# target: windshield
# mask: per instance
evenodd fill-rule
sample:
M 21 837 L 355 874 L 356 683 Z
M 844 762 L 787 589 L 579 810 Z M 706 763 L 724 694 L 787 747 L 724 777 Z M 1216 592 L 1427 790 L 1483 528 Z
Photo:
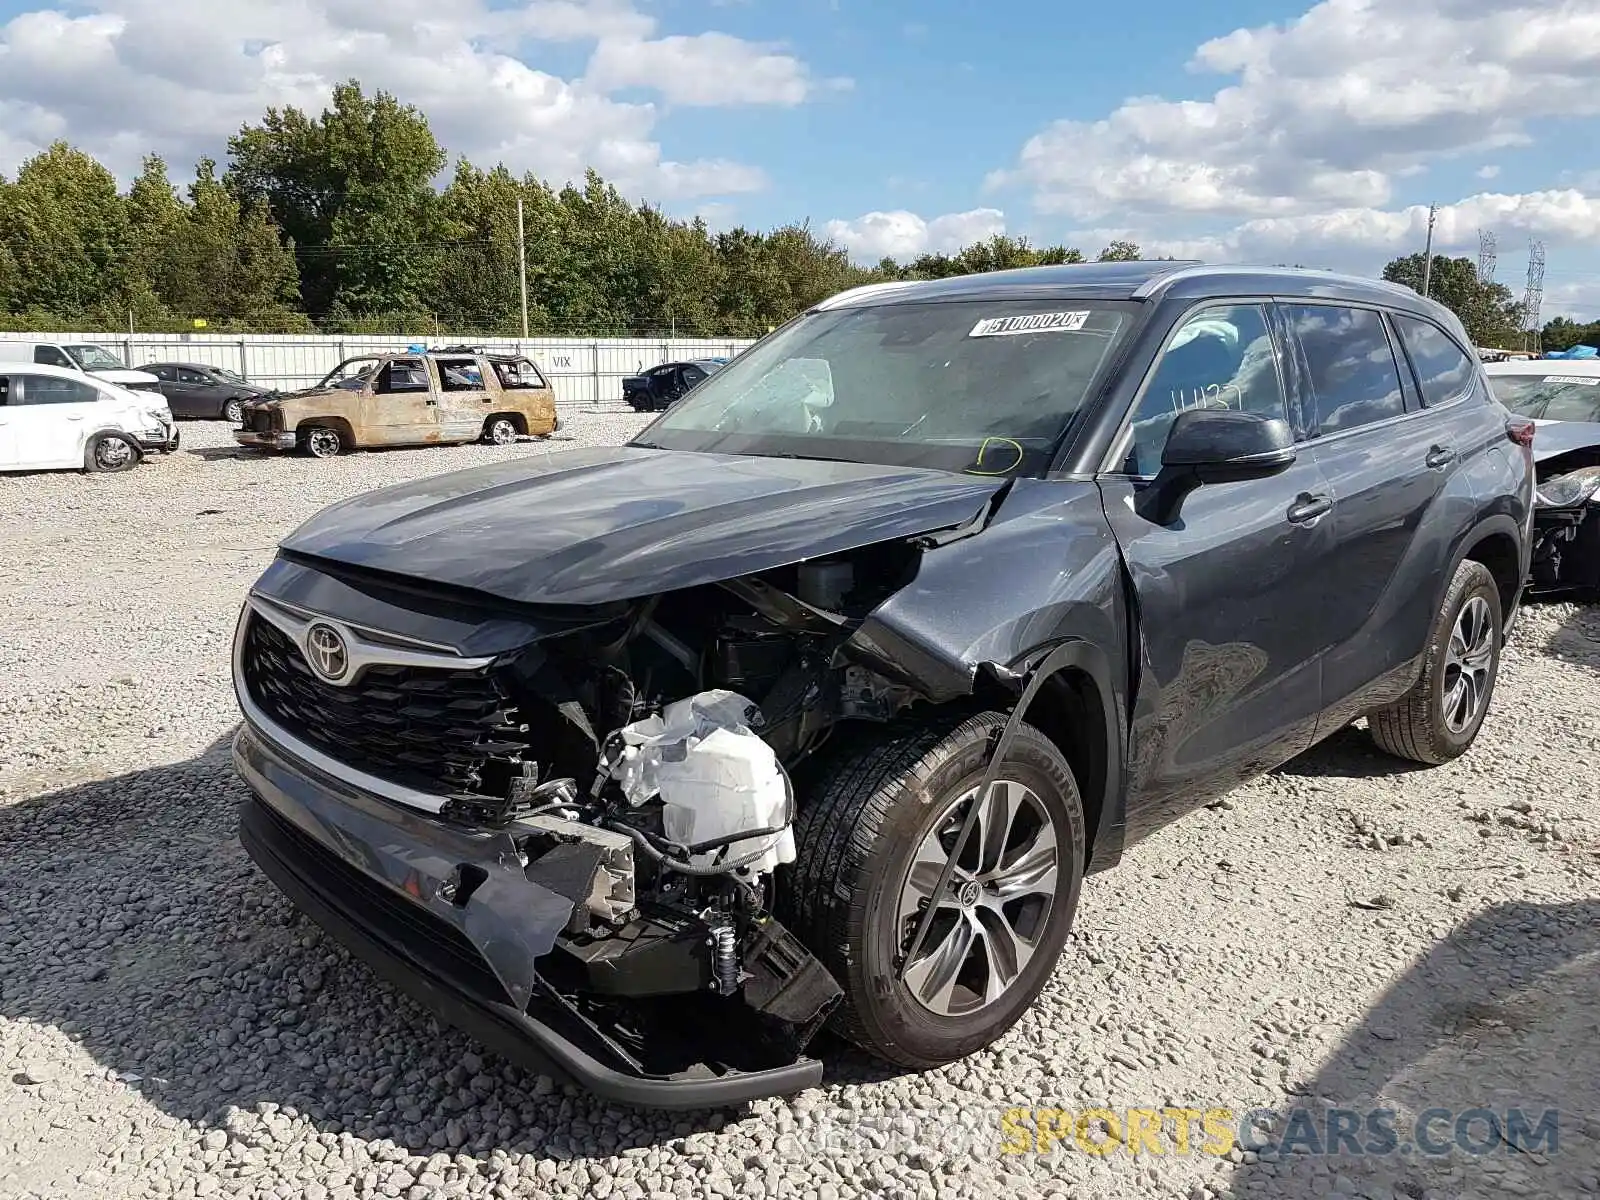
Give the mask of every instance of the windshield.
M 337 387 L 358 390 L 364 387 L 378 365 L 379 360 L 376 356 L 348 360 L 339 364 L 320 381 L 317 387 L 322 388 Z
M 69 345 L 64 348 L 82 370 L 89 371 L 124 368 L 124 362 L 100 346 L 89 344 Z
M 241 384 L 246 384 L 247 382 L 244 377 L 235 372 L 224 368 L 216 367 L 209 368 L 209 370 L 217 377 L 227 382 Z
M 986 475 L 1036 474 L 1046 469 L 1060 439 L 1080 413 L 1094 381 L 1133 319 L 1134 306 L 1125 302 L 1046 300 L 898 304 L 813 312 L 765 339 L 708 377 L 638 436 L 634 445 L 750 455 L 805 457 L 931 468 Z
M 1550 375 L 1546 376 L 1492 376 L 1490 381 L 1496 396 L 1505 407 L 1520 415 L 1535 419 L 1600 423 L 1600 377 Z

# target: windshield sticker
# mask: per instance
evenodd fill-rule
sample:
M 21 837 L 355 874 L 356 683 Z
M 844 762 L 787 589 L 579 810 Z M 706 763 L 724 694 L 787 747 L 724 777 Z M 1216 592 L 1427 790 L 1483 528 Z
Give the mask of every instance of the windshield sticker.
M 975 324 L 968 337 L 980 337 L 1013 336 L 1036 333 L 1047 333 L 1082 330 L 1090 314 L 1089 310 L 1062 312 L 982 319 Z
M 1547 376 L 1541 381 L 1548 384 L 1572 384 L 1584 386 L 1595 386 L 1600 385 L 1600 377 L 1551 376 Z

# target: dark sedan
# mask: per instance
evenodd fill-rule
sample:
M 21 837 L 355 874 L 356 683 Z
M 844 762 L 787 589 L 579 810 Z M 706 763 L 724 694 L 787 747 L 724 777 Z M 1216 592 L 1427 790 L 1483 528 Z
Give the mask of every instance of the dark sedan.
M 695 386 L 724 365 L 724 360 L 705 359 L 683 362 L 666 363 L 623 380 L 624 399 L 636 412 L 663 411 Z
M 139 369 L 156 375 L 160 382 L 157 389 L 165 396 L 174 417 L 183 418 L 222 419 L 237 424 L 242 423 L 244 402 L 264 394 L 265 389 L 254 386 L 240 375 L 227 369 L 197 363 L 168 362 L 144 364 Z

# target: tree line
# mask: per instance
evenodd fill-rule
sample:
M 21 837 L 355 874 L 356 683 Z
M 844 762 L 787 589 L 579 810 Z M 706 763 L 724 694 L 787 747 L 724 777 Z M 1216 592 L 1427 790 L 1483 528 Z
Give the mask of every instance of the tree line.
M 370 96 L 354 81 L 337 87 L 322 114 L 275 108 L 228 140 L 226 167 L 203 159 L 180 195 L 162 158 L 151 156 L 125 193 L 107 168 L 81 150 L 59 142 L 22 165 L 13 181 L 0 177 L 0 322 L 10 329 L 85 327 L 180 331 L 203 319 L 215 331 L 447 332 L 513 336 L 521 332 L 517 205 L 521 202 L 531 334 L 756 336 L 830 294 L 866 282 L 937 277 L 1016 266 L 1083 261 L 1079 250 L 999 235 L 959 251 L 864 269 L 802 222 L 759 233 L 743 227 L 713 232 L 703 220 L 675 220 L 648 203 L 633 203 L 591 170 L 582 184 L 556 187 L 532 175 L 456 160 L 443 187 L 437 184 L 449 161 L 423 114 L 382 91 Z M 1138 258 L 1138 247 L 1114 242 L 1100 258 Z
M 521 201 L 530 334 L 757 336 L 828 295 L 860 284 L 1086 261 L 1079 249 L 998 235 L 959 250 L 862 267 L 803 222 L 760 233 L 743 227 L 713 232 L 703 220 L 679 220 L 648 203 L 633 203 L 591 170 L 581 185 L 554 186 L 536 177 L 456 159 L 440 188 L 450 158 L 420 111 L 381 91 L 370 96 L 353 80 L 335 88 L 323 113 L 275 108 L 228 140 L 226 167 L 204 158 L 180 194 L 164 161 L 152 155 L 125 192 L 108 169 L 83 151 L 58 142 L 0 181 L 0 327 L 12 329 L 113 328 L 176 332 L 200 319 L 215 331 L 519 334 L 522 328 L 517 221 Z M 1470 259 L 1435 256 L 1430 292 L 1454 310 L 1480 345 L 1521 346 L 1522 309 L 1504 285 L 1480 283 Z M 1546 349 L 1600 341 L 1600 327 L 1558 318 L 1543 329 Z M 1422 254 L 1389 262 L 1383 277 L 1422 290 Z M 1095 255 L 1099 261 L 1138 259 L 1139 246 L 1116 240 Z

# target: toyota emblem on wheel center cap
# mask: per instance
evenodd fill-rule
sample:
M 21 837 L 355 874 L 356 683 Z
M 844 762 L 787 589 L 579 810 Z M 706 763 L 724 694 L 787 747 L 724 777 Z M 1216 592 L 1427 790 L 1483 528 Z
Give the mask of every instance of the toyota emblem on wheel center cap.
M 311 626 L 305 634 L 305 657 L 315 673 L 331 682 L 341 679 L 349 670 L 349 657 L 345 639 L 338 630 L 327 624 L 318 623 Z

